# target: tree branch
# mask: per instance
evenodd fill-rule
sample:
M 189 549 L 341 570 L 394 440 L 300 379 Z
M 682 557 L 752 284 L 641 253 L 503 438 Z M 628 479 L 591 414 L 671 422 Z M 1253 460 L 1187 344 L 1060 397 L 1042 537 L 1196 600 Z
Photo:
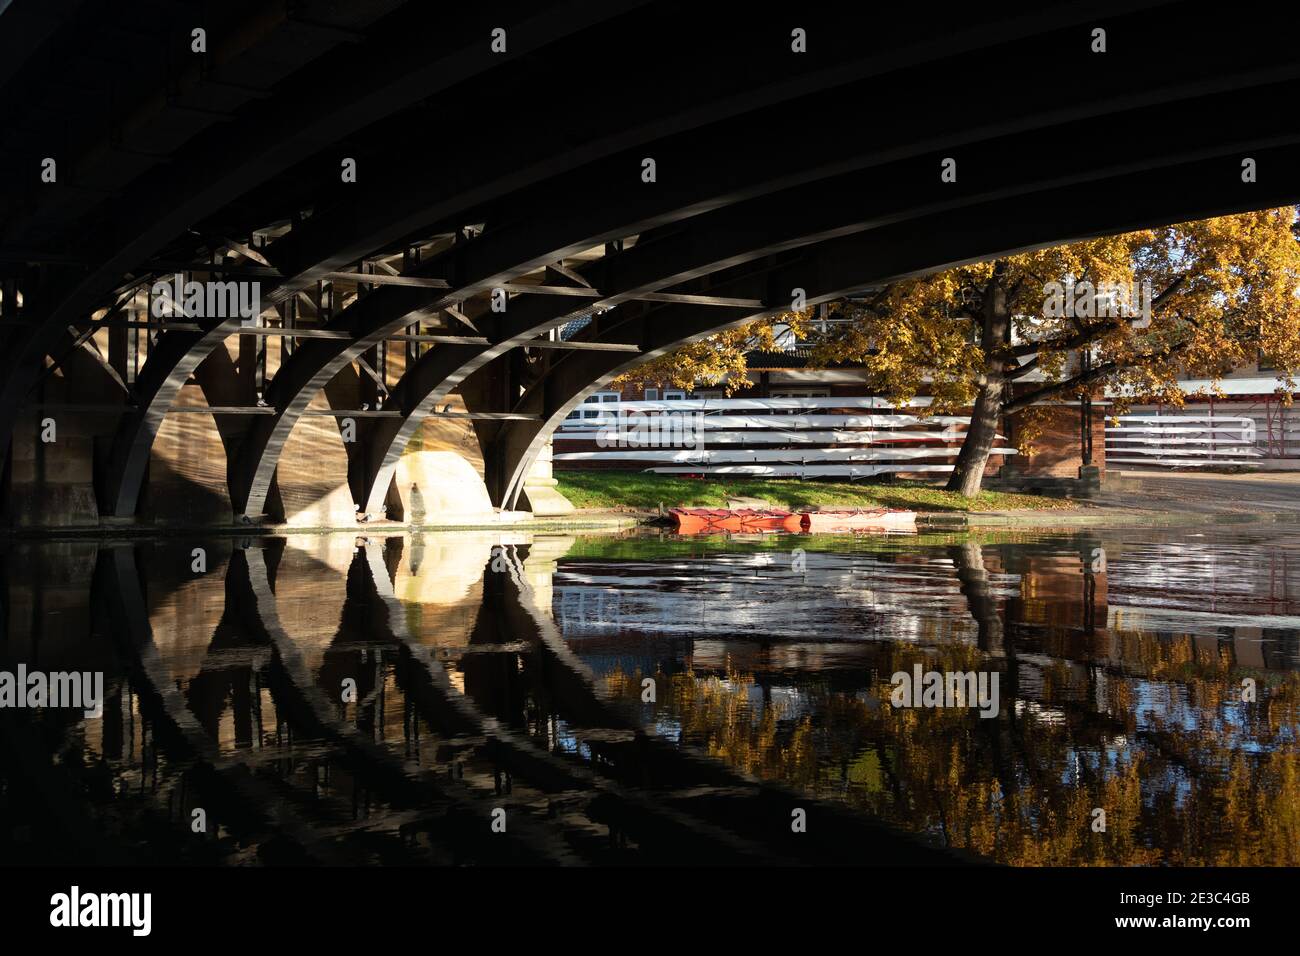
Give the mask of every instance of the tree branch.
M 1084 326 L 1076 320 L 1076 324 L 1080 326 L 1080 332 L 1063 340 L 1028 343 L 1013 347 L 1011 353 L 1017 357 L 1022 357 L 1046 350 L 1068 350 L 1078 348 L 1085 345 L 1109 331 L 1116 329 L 1121 326 L 1121 322 L 1111 322 L 1095 326 Z
M 1167 298 L 1180 288 L 1184 283 L 1186 276 L 1181 274 L 1160 293 L 1154 297 L 1151 304 L 1153 309 L 1161 304 Z
M 1041 352 L 1028 361 L 1019 365 L 1007 373 L 1007 377 L 1013 380 L 1019 379 L 1033 370 L 1040 365 Z
M 1086 373 L 1080 374 L 1059 382 L 1049 384 L 1033 392 L 1020 396 L 1009 402 L 1003 404 L 1001 411 L 1004 415 L 1015 413 L 1043 399 L 1089 384 L 1122 368 L 1142 364 L 1146 362 L 1166 359 L 1185 348 L 1188 343 L 1179 343 L 1160 353 L 1145 356 L 1138 360 L 1123 363 L 1109 362 L 1096 366 Z

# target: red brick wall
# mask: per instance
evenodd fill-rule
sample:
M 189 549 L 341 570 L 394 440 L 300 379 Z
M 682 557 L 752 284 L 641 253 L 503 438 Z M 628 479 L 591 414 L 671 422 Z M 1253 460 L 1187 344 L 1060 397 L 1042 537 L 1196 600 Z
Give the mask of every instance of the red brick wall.
M 1076 406 L 1063 406 L 1050 409 L 1038 435 L 1034 440 L 1030 454 L 1020 454 L 1009 456 L 1012 467 L 1021 473 L 1055 477 L 1077 477 L 1082 461 L 1080 446 L 1080 409 Z M 1105 430 L 1104 407 L 1094 406 L 1090 428 L 1092 436 L 1092 464 L 1099 468 L 1103 477 L 1105 473 Z M 1007 417 L 1003 434 L 1007 435 L 1009 445 L 1015 448 L 1020 438 L 1017 415 Z

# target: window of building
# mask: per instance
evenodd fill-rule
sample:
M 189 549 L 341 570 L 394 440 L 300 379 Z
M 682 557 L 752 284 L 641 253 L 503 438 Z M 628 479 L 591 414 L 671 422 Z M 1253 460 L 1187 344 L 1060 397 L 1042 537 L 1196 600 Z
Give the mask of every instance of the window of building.
M 606 404 L 615 404 L 623 400 L 620 392 L 609 391 L 607 392 L 598 392 L 584 399 L 583 407 L 570 412 L 566 417 L 566 421 L 597 419 L 602 415 L 602 410 L 598 407 L 588 407 Z
M 644 391 L 644 399 L 648 401 L 657 401 L 659 398 L 659 388 L 646 388 Z
M 610 391 L 608 392 L 598 392 L 584 400 L 584 405 L 591 405 L 616 404 L 622 401 L 622 396 L 620 392 Z M 600 418 L 604 413 L 601 409 L 597 408 L 586 408 L 582 410 L 584 419 L 593 419 Z
M 665 400 L 685 400 L 687 396 L 684 390 L 666 389 L 663 394 Z
M 774 390 L 770 392 L 770 396 L 774 398 L 793 398 L 816 397 L 830 397 L 829 389 L 822 388 L 822 389 L 811 388 L 807 389 L 796 389 Z

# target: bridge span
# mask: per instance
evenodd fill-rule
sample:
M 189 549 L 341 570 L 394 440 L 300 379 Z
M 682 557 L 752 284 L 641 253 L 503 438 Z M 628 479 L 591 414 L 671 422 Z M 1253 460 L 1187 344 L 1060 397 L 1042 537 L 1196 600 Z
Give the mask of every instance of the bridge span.
M 0 8 L 0 365 L 0 508 L 7 526 L 234 524 L 346 525 L 537 507 L 546 491 L 538 464 L 559 421 L 609 379 L 690 340 L 803 303 L 814 306 L 901 276 L 1085 237 L 1290 203 L 1300 199 L 1300 127 L 1294 109 L 1300 82 L 1288 11 L 1267 5 L 1244 17 L 1210 19 L 1196 2 L 1016 2 L 940 16 L 910 4 L 853 13 L 840 4 L 805 4 L 776 18 L 733 5 L 604 0 L 459 6 L 390 0 L 221 5 L 14 0 Z M 223 307 L 225 291 L 255 284 L 257 311 Z M 218 294 L 191 302 L 186 282 Z

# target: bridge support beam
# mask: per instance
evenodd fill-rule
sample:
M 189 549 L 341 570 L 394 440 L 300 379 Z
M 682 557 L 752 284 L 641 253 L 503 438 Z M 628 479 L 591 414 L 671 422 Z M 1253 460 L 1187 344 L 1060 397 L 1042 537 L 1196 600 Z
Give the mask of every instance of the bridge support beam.
M 1104 179 L 1070 185 L 1004 201 L 984 203 L 871 231 L 837 238 L 800 250 L 793 259 L 763 273 L 717 284 L 711 291 L 716 295 L 746 298 L 761 297 L 771 289 L 805 288 L 808 306 L 831 301 L 868 287 L 914 274 L 1049 246 L 1070 235 L 1103 235 L 1154 227 L 1173 221 L 1226 215 L 1295 201 L 1296 187 L 1282 182 L 1256 191 L 1247 187 L 1212 196 L 1198 196 L 1196 186 L 1230 161 L 1215 157 L 1125 177 L 1129 188 L 1120 190 Z M 505 478 L 488 484 L 495 504 L 514 509 L 522 495 L 525 476 L 560 422 L 588 396 L 616 376 L 691 341 L 779 310 L 721 317 L 717 311 L 673 304 L 607 327 L 601 335 L 642 346 L 639 355 L 579 351 L 554 364 L 544 378 L 529 389 L 516 407 L 540 418 L 507 422 L 492 444 L 493 472 Z M 1272 162 L 1286 163 L 1300 160 L 1300 146 L 1289 144 L 1255 151 Z M 1040 213 L 1044 206 L 1057 211 L 1049 223 Z

